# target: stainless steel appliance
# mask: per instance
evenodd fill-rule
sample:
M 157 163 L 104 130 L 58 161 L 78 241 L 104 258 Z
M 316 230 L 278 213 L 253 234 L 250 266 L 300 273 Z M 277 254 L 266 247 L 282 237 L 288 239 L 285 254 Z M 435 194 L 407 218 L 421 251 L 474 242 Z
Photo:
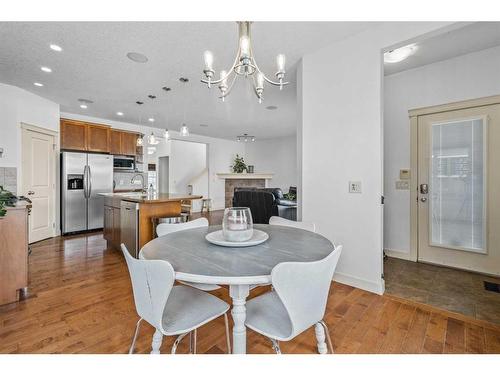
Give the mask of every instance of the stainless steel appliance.
M 133 157 L 121 156 L 117 155 L 113 156 L 113 168 L 118 171 L 134 171 L 136 170 L 135 165 L 135 158 Z
M 104 198 L 98 194 L 102 193 L 109 193 L 113 192 L 113 161 L 111 155 L 101 154 L 92 154 L 73 152 L 62 152 L 61 157 L 61 225 L 63 234 L 74 232 L 103 228 L 104 202 Z
M 138 226 L 139 214 L 139 204 L 137 203 L 125 201 L 122 200 L 120 204 L 120 229 L 121 237 L 120 241 L 125 245 L 130 253 L 133 257 L 138 258 L 139 246 Z

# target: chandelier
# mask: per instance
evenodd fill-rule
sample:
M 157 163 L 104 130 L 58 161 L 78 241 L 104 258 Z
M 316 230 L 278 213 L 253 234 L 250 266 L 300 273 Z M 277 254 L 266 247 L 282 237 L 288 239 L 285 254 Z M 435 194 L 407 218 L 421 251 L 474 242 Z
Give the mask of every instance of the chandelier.
M 275 86 L 279 86 L 281 91 L 283 87 L 290 82 L 284 82 L 285 70 L 285 55 L 281 54 L 277 55 L 277 71 L 275 74 L 277 81 L 270 80 L 259 68 L 255 60 L 252 49 L 251 36 L 250 30 L 251 22 L 245 21 L 243 22 L 238 22 L 239 32 L 239 45 L 237 54 L 232 67 L 228 71 L 224 70 L 220 71 L 219 79 L 214 80 L 215 72 L 213 68 L 213 54 L 209 51 L 205 51 L 204 55 L 205 65 L 204 73 L 207 78 L 200 81 L 206 83 L 209 89 L 213 85 L 217 85 L 221 93 L 220 97 L 223 102 L 225 98 L 230 92 L 238 76 L 252 77 L 254 92 L 258 99 L 259 103 L 262 103 L 264 87 L 265 82 Z M 229 84 L 229 79 L 232 79 Z

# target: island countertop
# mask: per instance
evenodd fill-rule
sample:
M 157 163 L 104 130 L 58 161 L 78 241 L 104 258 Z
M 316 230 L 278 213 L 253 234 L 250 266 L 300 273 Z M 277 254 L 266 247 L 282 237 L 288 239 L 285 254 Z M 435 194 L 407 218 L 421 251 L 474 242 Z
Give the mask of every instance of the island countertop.
M 185 200 L 192 200 L 201 199 L 204 197 L 200 195 L 177 194 L 171 193 L 154 193 L 128 192 L 126 193 L 101 193 L 102 196 L 132 202 L 149 204 L 154 203 L 179 202 Z

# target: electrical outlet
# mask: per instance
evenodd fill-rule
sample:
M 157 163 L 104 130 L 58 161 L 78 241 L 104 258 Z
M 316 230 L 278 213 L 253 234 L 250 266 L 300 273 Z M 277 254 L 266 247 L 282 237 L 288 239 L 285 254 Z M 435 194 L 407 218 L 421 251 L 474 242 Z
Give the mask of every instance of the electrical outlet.
M 361 181 L 349 181 L 349 193 L 361 193 L 362 191 L 362 186 Z

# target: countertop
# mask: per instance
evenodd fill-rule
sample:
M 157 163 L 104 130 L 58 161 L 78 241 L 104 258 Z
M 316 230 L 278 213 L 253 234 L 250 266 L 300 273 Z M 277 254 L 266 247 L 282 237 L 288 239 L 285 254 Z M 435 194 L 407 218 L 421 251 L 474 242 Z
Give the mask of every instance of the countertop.
M 111 198 L 120 199 L 126 201 L 134 202 L 139 203 L 161 203 L 177 201 L 186 200 L 192 200 L 201 199 L 204 197 L 200 195 L 174 194 L 166 193 L 146 194 L 148 193 L 135 193 L 101 193 L 100 195 Z

